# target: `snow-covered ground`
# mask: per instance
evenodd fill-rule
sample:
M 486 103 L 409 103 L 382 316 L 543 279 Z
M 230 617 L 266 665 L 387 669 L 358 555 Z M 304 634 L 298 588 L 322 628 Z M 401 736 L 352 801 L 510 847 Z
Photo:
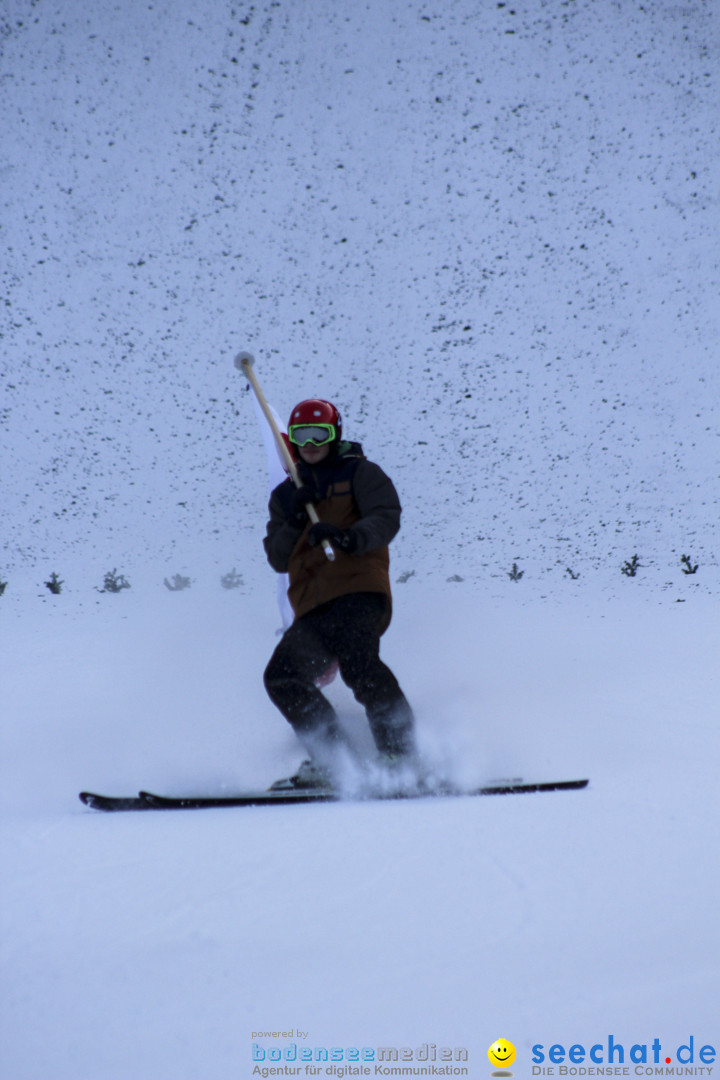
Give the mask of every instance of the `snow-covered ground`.
M 717 917 L 718 634 L 715 601 L 671 602 L 523 603 L 515 585 L 502 601 L 485 601 L 457 585 L 432 592 L 408 582 L 385 652 L 417 705 L 421 737 L 429 755 L 464 781 L 518 774 L 543 777 L 591 775 L 586 792 L 498 799 L 299 807 L 108 817 L 83 810 L 75 795 L 83 787 L 124 794 L 138 789 L 219 791 L 272 780 L 298 760 L 293 740 L 265 702 L 259 676 L 275 625 L 262 600 L 184 593 L 142 601 L 126 592 L 86 611 L 49 601 L 13 620 L 4 648 L 3 698 L 6 718 L 2 772 L 3 1078 L 250 1077 L 252 1042 L 285 1047 L 291 1039 L 252 1039 L 253 1031 L 302 1029 L 311 1047 L 443 1045 L 468 1048 L 472 1076 L 489 1074 L 485 1049 L 502 1033 L 518 1046 L 517 1076 L 530 1076 L 530 1048 L 538 1042 L 593 1045 L 611 1033 L 627 1047 L 657 1038 L 672 1052 L 690 1036 L 716 1046 L 720 930 Z M 334 688 L 348 722 L 360 723 L 357 710 Z
M 608 0 L 410 3 L 388 0 L 208 5 L 10 0 L 0 14 L 4 321 L 0 377 L 2 534 L 0 784 L 0 1080 L 222 1080 L 253 1075 L 252 1043 L 270 1047 L 465 1047 L 469 1076 L 489 1076 L 488 1045 L 502 1035 L 517 1046 L 516 1076 L 542 1075 L 536 1045 L 622 1046 L 628 1070 L 714 1066 L 703 1046 L 719 1047 L 720 931 L 717 916 L 718 636 L 718 272 L 717 7 L 706 2 L 631 4 Z M 426 756 L 462 783 L 504 776 L 592 778 L 587 791 L 529 797 L 106 816 L 82 809 L 77 791 L 220 791 L 268 783 L 300 758 L 291 734 L 265 698 L 260 674 L 275 642 L 274 577 L 261 556 L 266 477 L 255 415 L 231 359 L 241 347 L 255 351 L 260 379 L 281 414 L 313 392 L 338 402 L 348 429 L 398 482 L 406 513 L 393 550 L 395 616 L 382 648 L 416 709 Z M 328 690 L 351 727 L 363 724 L 357 707 L 339 685 Z M 97 591 L 113 567 L 132 584 L 117 596 Z M 194 579 L 191 589 L 169 593 L 162 581 L 178 572 Z M 225 591 L 219 577 L 235 568 L 243 585 Z M 54 570 L 65 583 L 57 596 L 43 586 Z M 619 569 L 638 554 L 635 578 Z

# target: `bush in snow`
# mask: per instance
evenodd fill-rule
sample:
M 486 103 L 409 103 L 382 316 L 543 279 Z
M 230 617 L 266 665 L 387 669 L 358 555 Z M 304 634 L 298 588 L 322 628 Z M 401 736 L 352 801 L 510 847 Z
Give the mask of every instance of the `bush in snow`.
M 691 558 L 686 555 L 681 556 L 681 562 L 683 565 L 683 574 L 694 574 L 697 572 L 699 564 L 692 564 Z
M 48 581 L 44 583 L 51 593 L 56 595 L 61 593 L 64 582 L 60 580 L 56 572 L 52 572 Z
M 190 578 L 176 573 L 173 577 L 172 581 L 168 581 L 168 577 L 164 578 L 164 583 L 167 589 L 171 591 L 180 591 L 189 588 L 192 583 Z
M 118 593 L 125 589 L 130 588 L 130 584 L 123 574 L 118 575 L 116 568 L 111 571 L 106 573 L 104 577 L 104 588 L 98 591 L 105 593 Z
M 627 560 L 621 569 L 622 573 L 629 577 L 633 577 L 637 575 L 637 571 L 640 567 L 638 556 L 636 553 L 629 562 Z
M 221 577 L 221 584 L 224 589 L 233 589 L 241 587 L 243 584 L 243 580 L 242 575 L 236 573 L 234 567 L 232 570 Z
M 8 582 L 0 580 L 0 596 L 3 595 L 8 583 Z

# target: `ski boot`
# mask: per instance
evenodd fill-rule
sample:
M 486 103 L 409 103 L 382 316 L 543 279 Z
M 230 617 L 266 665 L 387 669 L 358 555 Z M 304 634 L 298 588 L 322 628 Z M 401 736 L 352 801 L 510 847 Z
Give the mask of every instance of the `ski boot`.
M 299 767 L 296 773 L 289 777 L 278 780 L 270 786 L 269 791 L 281 791 L 301 789 L 305 790 L 320 789 L 332 789 L 334 785 L 330 771 L 311 759 L 306 759 Z

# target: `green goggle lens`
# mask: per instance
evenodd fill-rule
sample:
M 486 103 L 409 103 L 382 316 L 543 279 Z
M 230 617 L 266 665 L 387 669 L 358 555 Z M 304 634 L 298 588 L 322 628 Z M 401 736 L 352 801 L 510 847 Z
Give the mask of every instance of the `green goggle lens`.
M 316 446 L 326 445 L 336 439 L 336 430 L 333 424 L 317 424 L 313 425 L 289 425 L 288 434 L 290 442 L 302 448 L 309 443 Z

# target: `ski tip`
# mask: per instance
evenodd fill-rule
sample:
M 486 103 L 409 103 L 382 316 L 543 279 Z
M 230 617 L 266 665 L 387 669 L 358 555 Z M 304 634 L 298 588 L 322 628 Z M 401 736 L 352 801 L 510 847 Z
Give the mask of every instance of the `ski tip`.
M 119 797 L 103 795 L 84 791 L 79 793 L 79 799 L 87 807 L 94 810 L 107 812 L 146 809 L 148 808 L 140 797 Z
M 82 803 L 90 809 L 99 810 L 106 810 L 109 808 L 107 804 L 108 801 L 106 797 L 93 793 L 84 791 L 79 793 L 79 798 Z

